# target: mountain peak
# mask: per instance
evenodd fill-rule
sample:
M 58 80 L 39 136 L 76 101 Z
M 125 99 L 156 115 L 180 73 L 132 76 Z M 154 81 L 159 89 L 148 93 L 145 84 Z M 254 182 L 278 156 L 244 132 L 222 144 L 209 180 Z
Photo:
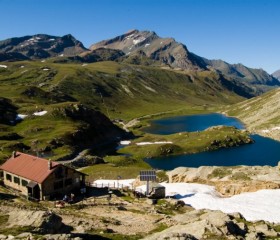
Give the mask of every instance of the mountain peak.
M 36 35 L 20 37 L 18 38 L 12 38 L 0 41 L 0 53 L 3 55 L 9 56 L 13 58 L 13 56 L 23 56 L 23 59 L 29 58 L 32 59 L 39 59 L 43 58 L 59 56 L 59 55 L 72 56 L 76 55 L 87 50 L 79 40 L 75 39 L 70 33 L 62 37 L 48 35 L 46 34 L 36 34 Z M 12 60 L 14 59 L 7 59 Z
M 280 82 L 280 69 L 278 70 L 273 73 L 272 72 L 272 76 L 273 76 L 279 80 Z
M 100 48 L 106 48 L 119 50 L 123 51 L 127 55 L 140 53 L 145 53 L 146 56 L 154 60 L 156 60 L 173 68 L 179 68 L 183 69 L 196 70 L 205 69 L 205 66 L 201 65 L 201 62 L 197 61 L 197 57 L 193 55 L 188 51 L 186 46 L 182 44 L 177 42 L 172 38 L 162 38 L 157 35 L 154 31 L 147 31 L 131 30 L 126 33 L 117 37 L 99 42 L 90 46 L 90 49 L 93 50 Z

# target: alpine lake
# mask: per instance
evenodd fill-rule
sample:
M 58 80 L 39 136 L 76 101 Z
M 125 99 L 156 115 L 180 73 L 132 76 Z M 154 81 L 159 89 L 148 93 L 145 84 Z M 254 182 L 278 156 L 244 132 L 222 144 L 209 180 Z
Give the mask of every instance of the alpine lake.
M 280 160 L 280 142 L 257 135 L 251 135 L 255 142 L 256 143 L 248 144 L 236 147 L 221 149 L 219 150 L 192 154 L 145 159 L 145 160 L 151 167 L 157 169 L 170 170 L 179 167 L 219 166 L 230 166 L 245 165 L 252 166 L 256 165 L 263 166 L 265 165 L 276 166 Z M 237 119 L 216 113 L 205 114 L 186 116 L 179 116 L 155 120 L 151 122 L 151 126 L 144 129 L 146 133 L 165 135 L 182 132 L 202 131 L 210 127 L 220 125 L 233 126 L 239 129 L 244 129 L 244 125 Z

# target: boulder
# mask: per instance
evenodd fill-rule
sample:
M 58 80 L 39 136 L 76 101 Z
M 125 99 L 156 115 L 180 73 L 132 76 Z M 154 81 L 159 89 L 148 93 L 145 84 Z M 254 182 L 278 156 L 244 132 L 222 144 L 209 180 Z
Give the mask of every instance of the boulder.
M 265 223 L 261 223 L 263 224 L 259 224 L 255 226 L 255 230 L 257 233 L 264 234 L 266 236 L 273 237 L 277 237 L 278 235 L 278 233 L 268 225 Z
M 18 209 L 13 211 L 9 212 L 8 226 L 11 227 L 15 224 L 18 226 L 29 226 L 34 227 L 35 230 L 41 233 L 56 233 L 60 230 L 63 225 L 62 220 L 62 218 L 54 213 L 47 211 L 42 211 L 20 210 Z

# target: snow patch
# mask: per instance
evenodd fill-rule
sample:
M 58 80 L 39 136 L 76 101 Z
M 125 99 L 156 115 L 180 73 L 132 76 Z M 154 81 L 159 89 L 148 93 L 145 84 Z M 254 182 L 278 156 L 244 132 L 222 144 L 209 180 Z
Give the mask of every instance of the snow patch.
M 19 114 L 16 116 L 16 120 L 22 120 L 26 118 L 27 117 L 29 116 L 24 114 L 23 114 Z
M 81 65 L 84 66 L 82 67 L 89 65 L 85 63 Z
M 278 126 L 276 127 L 274 127 L 270 129 L 264 129 L 260 131 L 263 133 L 270 133 L 271 131 L 275 131 L 280 130 L 280 127 Z
M 134 39 L 133 42 L 134 46 L 135 45 L 139 43 L 144 41 L 146 38 L 142 37 L 141 37 L 137 39 Z
M 47 68 L 44 68 L 41 70 L 45 71 L 49 71 L 51 69 Z
M 132 142 L 128 140 L 124 140 L 119 142 L 121 143 L 119 144 L 124 145 L 128 145 Z
M 45 111 L 35 112 L 32 114 L 35 116 L 42 116 L 46 114 L 48 112 L 44 110 Z
M 145 145 L 160 144 L 171 144 L 174 142 L 168 141 L 160 141 L 156 142 L 142 142 L 136 143 L 136 145 L 141 146 Z
M 214 189 L 214 187 L 206 185 L 201 184 L 181 183 L 162 183 L 162 185 L 166 187 L 166 191 L 167 195 L 174 191 L 178 193 L 178 199 L 182 200 L 196 209 L 204 209 L 219 210 L 226 213 L 231 213 L 238 212 L 242 214 L 247 220 L 252 221 L 263 220 L 271 222 L 280 222 L 280 201 L 278 201 L 280 194 L 280 190 L 261 190 L 256 192 L 250 193 L 244 193 L 227 198 L 221 197 Z
M 58 55 L 61 57 L 62 57 L 65 55 L 63 54 Z
M 23 66 L 20 66 L 20 68 L 24 68 L 26 66 L 21 65 Z
M 49 41 L 56 41 L 54 40 L 56 39 L 53 38 L 49 39 Z
M 151 44 L 145 44 L 145 47 L 147 47 Z
M 130 34 L 129 36 L 125 37 L 124 41 L 125 40 L 128 40 L 132 38 L 133 38 L 134 34 Z
M 186 204 L 190 205 L 196 209 L 202 209 L 219 210 L 225 213 L 230 213 L 239 212 L 249 221 L 257 221 L 262 220 L 276 223 L 280 223 L 280 189 L 268 190 L 261 190 L 256 192 L 244 193 L 227 198 L 220 196 L 220 194 L 216 192 L 214 187 L 209 185 L 192 183 L 159 183 L 166 188 L 166 196 L 174 196 L 178 199 L 183 200 Z M 131 188 L 132 188 L 134 179 L 128 179 L 126 180 L 97 180 L 92 183 L 92 186 L 99 187 L 103 187 L 120 188 L 125 186 Z M 145 192 L 147 186 L 143 185 L 134 189 L 141 192 Z
M 7 68 L 7 65 L 0 65 L 0 68 Z
M 44 60 L 40 61 L 43 63 L 46 61 Z

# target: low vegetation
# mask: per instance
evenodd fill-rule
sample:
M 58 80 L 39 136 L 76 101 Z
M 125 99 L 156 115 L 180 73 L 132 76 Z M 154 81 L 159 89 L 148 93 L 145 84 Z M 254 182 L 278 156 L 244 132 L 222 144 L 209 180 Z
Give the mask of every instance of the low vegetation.
M 37 152 L 48 152 L 47 156 L 53 160 L 70 158 L 82 148 L 88 147 L 89 140 L 85 143 L 81 141 L 70 141 L 68 136 L 85 135 L 90 124 L 87 120 L 87 115 L 79 113 L 83 118 L 74 118 L 68 115 L 76 106 L 82 106 L 91 111 L 99 111 L 115 122 L 124 123 L 132 119 L 157 113 L 170 112 L 181 114 L 192 113 L 198 108 L 202 111 L 225 104 L 235 103 L 243 98 L 225 89 L 221 92 L 220 76 L 210 71 L 200 72 L 183 72 L 171 70 L 164 70 L 159 68 L 106 61 L 88 64 L 84 66 L 79 63 L 55 63 L 51 58 L 43 62 L 39 61 L 32 61 L 10 62 L 6 64 L 7 68 L 1 68 L 0 85 L 1 96 L 0 107 L 0 128 L 4 135 L 0 137 L 0 160 L 5 160 L 13 150 Z M 99 135 L 108 136 L 102 132 L 97 131 L 90 135 L 96 139 L 89 139 L 87 135 L 82 138 L 100 142 Z M 48 111 L 45 116 L 34 116 L 33 112 Z M 29 115 L 21 121 L 16 119 L 17 114 Z M 77 148 L 78 142 L 83 144 Z M 113 138 L 120 135 L 114 134 Z M 56 146 L 51 146 L 54 141 Z M 72 107 L 71 111 L 67 111 Z
M 243 130 L 239 130 L 233 127 L 228 127 L 225 126 L 221 127 L 216 127 L 210 128 L 204 131 L 198 132 L 185 132 L 168 135 L 160 135 L 146 134 L 142 137 L 140 137 L 133 141 L 130 145 L 120 149 L 118 152 L 122 154 L 133 154 L 133 158 L 139 159 L 171 155 L 186 154 L 190 154 L 199 152 L 216 150 L 220 148 L 225 148 L 237 146 L 244 144 L 252 143 L 252 139 L 250 138 L 249 133 Z M 154 144 L 136 145 L 142 143 L 154 143 L 156 142 L 161 142 L 161 144 Z
M 258 97 L 241 102 L 227 107 L 226 112 L 229 115 L 237 117 L 243 121 L 246 125 L 249 131 L 280 141 L 280 121 L 279 112 L 280 104 L 279 99 L 280 93 L 279 89 L 280 88 L 273 90 L 262 95 Z

